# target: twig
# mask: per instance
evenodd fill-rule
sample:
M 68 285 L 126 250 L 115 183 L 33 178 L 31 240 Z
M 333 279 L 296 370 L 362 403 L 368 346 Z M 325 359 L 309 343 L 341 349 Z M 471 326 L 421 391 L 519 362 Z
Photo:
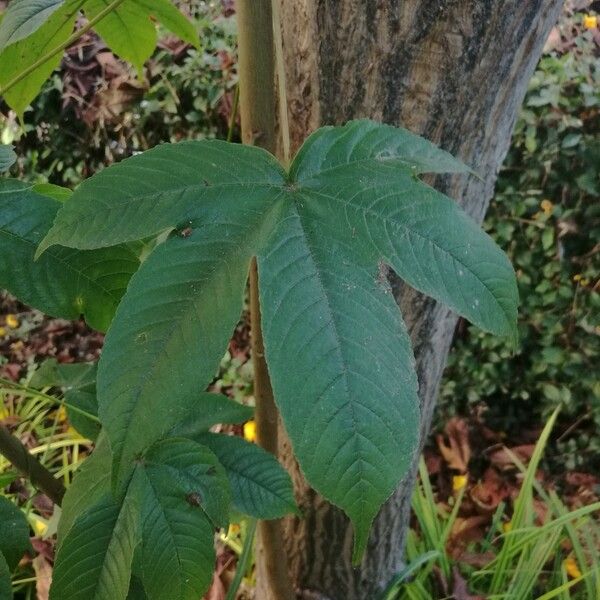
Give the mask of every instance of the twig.
M 5 426 L 0 425 L 0 453 L 10 461 L 15 467 L 20 472 L 31 481 L 32 485 L 46 494 L 55 504 L 60 505 L 65 492 L 65 489 L 61 482 L 57 479 L 33 456 L 29 452 L 23 444 L 14 436 L 9 431 Z

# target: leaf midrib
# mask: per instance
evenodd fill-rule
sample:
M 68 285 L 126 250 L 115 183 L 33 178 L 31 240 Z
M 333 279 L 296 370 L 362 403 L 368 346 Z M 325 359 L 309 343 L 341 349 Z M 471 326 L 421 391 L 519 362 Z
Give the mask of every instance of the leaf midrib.
M 361 434 L 358 427 L 358 423 L 354 405 L 350 391 L 347 363 L 342 349 L 343 347 L 338 329 L 337 321 L 322 279 L 319 267 L 319 262 L 316 257 L 314 249 L 311 245 L 311 240 L 302 218 L 301 211 L 295 201 L 293 207 L 298 218 L 311 258 L 314 263 L 316 276 L 320 288 L 321 288 L 329 316 L 331 320 L 332 329 L 336 344 L 335 351 L 340 361 L 345 392 L 346 397 L 345 404 L 350 410 L 353 427 L 352 443 L 355 449 L 355 456 L 360 457 L 352 462 L 358 465 L 358 478 L 361 486 L 368 481 L 363 475 L 364 470 L 362 464 L 364 459 L 359 439 Z M 364 500 L 359 503 L 361 507 L 361 521 L 364 517 Z M 341 405 L 336 412 L 340 412 L 345 408 Z
M 178 546 L 176 542 L 176 536 L 166 513 L 166 509 L 160 501 L 159 499 L 159 495 L 150 477 L 145 468 L 143 470 L 147 482 L 153 493 L 156 503 L 159 507 L 164 519 L 171 537 L 172 542 L 175 549 L 176 558 L 179 569 L 179 574 L 183 573 L 183 565 Z M 179 578 L 179 584 L 182 578 Z M 143 536 L 143 530 L 142 532 L 142 538 Z M 205 515 L 207 514 L 203 511 Z

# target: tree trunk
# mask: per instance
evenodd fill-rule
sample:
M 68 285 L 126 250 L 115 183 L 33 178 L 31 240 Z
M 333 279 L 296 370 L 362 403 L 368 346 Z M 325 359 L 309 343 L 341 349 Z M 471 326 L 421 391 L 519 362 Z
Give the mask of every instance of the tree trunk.
M 481 222 L 493 192 L 497 174 L 509 146 L 511 133 L 528 84 L 549 32 L 558 17 L 563 0 L 280 0 L 292 145 L 295 150 L 310 132 L 323 124 L 337 124 L 363 116 L 403 126 L 434 141 L 473 167 L 484 178 L 443 176 L 432 179 L 434 186 L 457 200 L 470 215 Z M 289 446 L 284 439 L 282 453 L 294 475 L 298 499 L 305 518 L 286 521 L 286 541 L 292 577 L 304 598 L 328 598 L 334 600 L 372 600 L 401 567 L 415 471 L 403 482 L 376 519 L 368 551 L 360 569 L 351 568 L 352 529 L 343 514 L 309 490 L 290 457 Z M 422 410 L 422 441 L 428 432 L 439 384 L 457 318 L 441 306 L 408 288 L 392 274 L 392 285 L 410 331 L 416 355 Z

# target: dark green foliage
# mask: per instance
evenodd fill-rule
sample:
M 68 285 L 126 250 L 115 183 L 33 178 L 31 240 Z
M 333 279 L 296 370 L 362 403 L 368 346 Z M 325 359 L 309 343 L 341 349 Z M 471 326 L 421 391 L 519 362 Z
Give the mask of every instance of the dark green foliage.
M 279 466 L 275 457 L 261 448 L 247 442 L 240 437 L 209 433 L 204 433 L 193 438 L 199 443 L 211 449 L 225 468 L 230 482 L 234 507 L 240 512 L 261 519 L 275 519 L 293 512 L 297 512 L 290 480 Z
M 29 536 L 29 527 L 22 511 L 8 499 L 0 496 L 0 600 L 10 600 L 12 596 L 11 574 L 26 551 L 33 552 Z
M 58 247 L 38 261 L 32 260 L 36 247 L 50 227 L 62 202 L 34 192 L 31 186 L 15 180 L 0 179 L 0 287 L 9 291 L 25 302 L 52 316 L 75 319 L 84 314 L 90 326 L 100 330 L 106 330 L 131 275 L 139 266 L 140 245 L 123 245 L 87 252 L 75 252 L 70 249 Z
M 29 537 L 29 527 L 22 511 L 9 500 L 0 496 L 0 555 L 3 555 L 9 570 L 13 570 L 17 565 L 24 553 L 32 550 Z

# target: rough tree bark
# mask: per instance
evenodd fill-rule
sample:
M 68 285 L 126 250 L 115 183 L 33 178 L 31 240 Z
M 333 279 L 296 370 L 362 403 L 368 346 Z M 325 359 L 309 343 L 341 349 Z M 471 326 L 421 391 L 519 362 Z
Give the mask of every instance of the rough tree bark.
M 558 17 L 563 0 L 280 0 L 292 142 L 293 150 L 319 125 L 342 123 L 352 118 L 366 117 L 401 125 L 430 139 L 471 165 L 483 177 L 437 177 L 432 184 L 458 201 L 478 222 L 482 220 L 492 195 L 497 173 L 508 149 L 512 129 L 527 86 L 549 32 Z M 286 525 L 286 541 L 292 577 L 304 598 L 329 598 L 333 600 L 370 600 L 402 566 L 402 554 L 415 472 L 404 481 L 377 517 L 367 554 L 359 570 L 351 567 L 352 531 L 345 517 L 308 489 L 296 467 L 294 480 L 305 520 L 289 519 Z M 422 407 L 422 436 L 428 432 L 438 387 L 457 318 L 442 307 L 412 291 L 391 275 L 395 293 L 411 332 L 416 355 Z M 285 440 L 281 451 L 289 467 L 295 469 Z

